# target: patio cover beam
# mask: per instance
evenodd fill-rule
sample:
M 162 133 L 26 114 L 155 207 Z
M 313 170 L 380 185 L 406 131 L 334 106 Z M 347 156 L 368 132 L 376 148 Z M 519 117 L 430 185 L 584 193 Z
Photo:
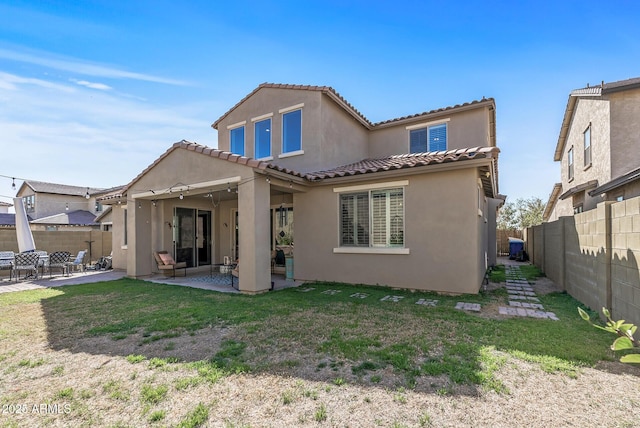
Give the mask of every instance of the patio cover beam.
M 145 191 L 131 194 L 131 199 L 151 199 L 156 198 L 162 195 L 168 195 L 170 191 L 173 192 L 183 192 L 201 189 L 210 190 L 214 187 L 223 186 L 230 184 L 238 184 L 241 180 L 241 176 L 235 176 L 211 181 L 202 182 L 190 184 L 181 184 L 163 189 Z

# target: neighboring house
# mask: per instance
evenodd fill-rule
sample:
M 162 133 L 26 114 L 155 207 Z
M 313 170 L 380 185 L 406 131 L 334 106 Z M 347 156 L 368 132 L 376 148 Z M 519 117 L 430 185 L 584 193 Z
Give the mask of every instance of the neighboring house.
M 13 204 L 2 201 L 0 201 L 0 214 L 7 214 L 9 209 L 9 208 L 13 206 Z
M 294 275 L 295 279 L 377 284 L 404 288 L 457 293 L 478 293 L 488 265 L 496 263 L 495 218 L 498 205 L 498 152 L 495 142 L 495 100 L 485 99 L 372 124 L 331 87 L 262 84 L 211 125 L 218 131 L 218 150 L 186 141 L 176 143 L 121 190 L 99 199 L 113 207 L 113 266 L 126 269 L 129 277 L 143 277 L 158 271 L 151 252 L 166 249 L 190 267 L 221 263 L 226 256 L 240 261 L 239 289 L 247 294 L 269 290 L 271 250 L 279 244 L 294 240 Z
M 603 201 L 619 201 L 640 195 L 640 119 L 640 77 L 626 80 L 574 90 L 570 93 L 553 159 L 561 163 L 561 182 L 555 184 L 544 212 L 544 221 L 553 221 L 562 216 L 568 216 L 595 208 L 597 204 Z
M 61 230 L 73 228 L 73 230 L 87 230 L 100 229 L 100 223 L 96 222 L 96 216 L 102 213 L 104 208 L 97 198 L 112 190 L 67 185 L 29 180 L 25 180 L 18 190 L 17 196 L 23 200 L 32 230 Z

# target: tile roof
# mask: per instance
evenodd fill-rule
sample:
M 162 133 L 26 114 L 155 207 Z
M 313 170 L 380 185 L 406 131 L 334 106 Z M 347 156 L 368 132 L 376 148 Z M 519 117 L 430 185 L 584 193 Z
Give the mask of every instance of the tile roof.
M 398 122 L 416 119 L 425 116 L 448 112 L 455 109 L 472 108 L 487 104 L 491 105 L 495 111 L 495 100 L 492 98 L 484 98 L 465 103 L 432 110 L 410 115 L 374 123 L 370 121 L 341 95 L 330 86 L 295 85 L 291 84 L 263 83 L 243 98 L 211 125 L 215 129 L 217 129 L 218 124 L 234 110 L 260 90 L 264 88 L 287 89 L 317 91 L 324 93 L 332 98 L 348 112 L 369 129 L 392 124 Z
M 2 201 L 0 201 L 0 206 L 5 207 L 12 207 L 13 205 L 13 204 Z
M 96 216 L 91 212 L 84 210 L 76 210 L 68 212 L 61 213 L 41 218 L 31 221 L 32 224 L 51 224 L 60 225 L 83 226 L 91 225 L 92 226 L 99 225 L 95 221 Z
M 614 92 L 622 90 L 632 89 L 640 87 L 640 77 L 637 77 L 624 80 L 606 83 L 603 80 L 600 85 L 592 86 L 587 85 L 586 87 L 577 89 L 571 91 L 571 96 L 598 96 L 604 93 Z
M 322 171 L 305 173 L 300 173 L 275 165 L 269 164 L 268 168 L 303 178 L 311 182 L 331 178 L 352 176 L 364 174 L 403 169 L 416 167 L 455 162 L 467 160 L 486 158 L 496 158 L 500 150 L 495 147 L 477 147 L 471 148 L 445 151 L 395 155 L 378 159 L 367 159 L 354 163 L 337 167 L 332 169 Z
M 31 180 L 27 180 L 22 184 L 28 186 L 35 192 L 42 193 L 57 194 L 75 196 L 85 196 L 87 190 L 90 194 L 102 192 L 105 189 L 96 188 L 67 185 L 45 182 Z
M 129 188 L 163 159 L 175 150 L 180 149 L 192 151 L 229 162 L 237 163 L 252 168 L 263 170 L 269 169 L 304 179 L 309 182 L 317 182 L 321 180 L 332 178 L 354 176 L 358 175 L 432 165 L 443 164 L 468 160 L 488 158 L 494 160 L 495 173 L 497 174 L 497 159 L 499 151 L 498 147 L 479 147 L 445 151 L 395 155 L 378 159 L 369 159 L 323 171 L 303 173 L 267 162 L 254 159 L 207 147 L 202 145 L 183 140 L 172 145 L 169 149 L 128 184 L 119 190 L 109 193 L 98 199 L 104 201 L 118 199 L 124 196 Z
M 234 110 L 260 90 L 264 88 L 283 89 L 289 89 L 315 91 L 322 92 L 332 97 L 340 104 L 341 104 L 361 122 L 366 126 L 371 127 L 372 123 L 336 91 L 332 87 L 326 86 L 303 85 L 266 83 L 267 82 L 261 84 L 250 93 L 243 98 L 225 113 L 211 125 L 215 129 L 217 129 L 218 124 Z
M 373 124 L 374 127 L 412 119 L 418 118 L 423 116 L 432 115 L 439 113 L 449 112 L 450 110 L 459 109 L 467 107 L 476 107 L 480 104 L 491 104 L 495 109 L 495 100 L 492 98 L 484 98 L 484 97 L 480 100 L 476 100 L 469 102 L 461 104 L 457 104 L 453 106 L 449 106 L 424 112 L 383 121 Z

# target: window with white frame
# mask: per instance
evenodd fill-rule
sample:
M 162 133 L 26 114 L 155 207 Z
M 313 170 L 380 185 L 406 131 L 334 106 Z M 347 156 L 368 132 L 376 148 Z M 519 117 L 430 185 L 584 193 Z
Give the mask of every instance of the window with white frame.
M 340 194 L 340 245 L 358 247 L 404 247 L 404 205 L 403 188 L 393 188 L 391 189 L 380 189 Z
M 568 152 L 568 157 L 567 155 L 568 163 L 568 179 L 569 181 L 573 179 L 574 177 L 574 164 L 573 147 L 571 147 Z
M 447 123 L 441 123 L 436 125 L 410 130 L 410 153 L 418 153 L 439 151 L 443 151 L 447 150 Z
M 23 201 L 25 208 L 27 212 L 31 212 L 35 211 L 35 195 L 28 195 L 30 196 L 23 197 Z
M 240 126 L 229 130 L 230 140 L 230 151 L 235 154 L 242 156 L 246 155 L 245 154 L 245 126 Z
M 266 158 L 271 156 L 271 118 L 267 118 L 267 119 L 256 121 L 254 125 L 255 137 L 255 148 L 254 157 L 257 159 Z
M 289 153 L 299 151 L 302 149 L 301 141 L 302 135 L 302 109 L 298 109 L 293 111 L 287 112 L 282 115 L 282 153 Z
M 584 132 L 584 166 L 586 167 L 590 165 L 591 165 L 592 160 L 591 151 L 591 123 Z

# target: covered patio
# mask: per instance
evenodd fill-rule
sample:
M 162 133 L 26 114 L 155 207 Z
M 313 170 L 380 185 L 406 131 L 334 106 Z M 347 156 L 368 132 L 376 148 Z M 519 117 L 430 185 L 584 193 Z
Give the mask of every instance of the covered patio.
M 148 279 L 159 271 L 152 252 L 167 250 L 177 262 L 187 262 L 187 278 L 200 271 L 219 271 L 224 264 L 239 264 L 239 277 L 235 279 L 237 288 L 243 293 L 256 293 L 271 290 L 272 277 L 272 251 L 282 242 L 290 243 L 293 236 L 293 193 L 305 191 L 301 179 L 283 172 L 266 168 L 267 162 L 258 161 L 188 143 L 177 143 L 119 192 L 105 196 L 102 202 L 113 206 L 114 218 L 114 267 L 125 269 L 129 277 Z M 178 277 L 164 280 L 179 281 Z

